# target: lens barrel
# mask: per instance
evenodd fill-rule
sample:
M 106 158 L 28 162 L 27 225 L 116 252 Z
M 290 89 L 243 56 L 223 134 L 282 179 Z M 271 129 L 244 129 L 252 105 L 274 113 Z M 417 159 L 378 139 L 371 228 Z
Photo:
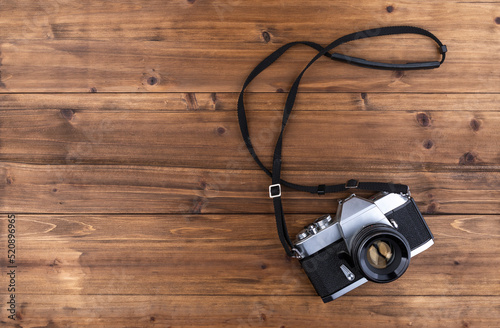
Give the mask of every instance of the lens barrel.
M 409 244 L 405 237 L 395 229 L 387 225 L 381 224 L 375 224 L 363 228 L 356 236 L 353 241 L 351 254 L 355 264 L 361 271 L 366 278 L 377 283 L 385 283 L 393 281 L 397 279 L 404 274 L 410 263 L 411 251 Z

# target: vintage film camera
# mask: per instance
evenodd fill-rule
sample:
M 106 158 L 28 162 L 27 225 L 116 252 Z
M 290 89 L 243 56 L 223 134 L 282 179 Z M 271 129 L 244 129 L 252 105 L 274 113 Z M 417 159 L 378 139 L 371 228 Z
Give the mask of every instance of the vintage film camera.
M 378 283 L 386 283 L 396 280 L 406 271 L 411 258 L 433 245 L 433 236 L 414 201 L 409 195 L 381 192 L 368 199 L 362 198 L 354 194 L 339 202 L 336 218 L 326 215 L 319 218 L 300 232 L 293 243 L 301 264 L 317 292 L 325 303 L 335 299 L 360 286 L 369 280 Z

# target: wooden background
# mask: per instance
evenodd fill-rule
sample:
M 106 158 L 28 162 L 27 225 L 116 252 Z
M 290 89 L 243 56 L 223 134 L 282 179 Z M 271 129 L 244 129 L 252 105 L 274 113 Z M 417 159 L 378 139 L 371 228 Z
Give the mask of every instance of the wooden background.
M 498 327 L 500 319 L 500 78 L 499 67 L 500 8 L 498 2 L 470 1 L 356 1 L 126 0 L 115 1 L 21 0 L 0 2 L 0 267 L 1 327 L 459 327 Z M 403 278 L 385 285 L 369 283 L 334 302 L 323 305 L 297 262 L 286 257 L 277 237 L 267 187 L 270 182 L 244 149 L 236 118 L 236 96 L 245 78 L 258 61 L 287 41 L 310 40 L 324 45 L 347 33 L 387 25 L 414 25 L 433 31 L 449 48 L 448 60 L 438 70 L 398 72 L 369 70 L 321 59 L 305 75 L 285 140 L 283 177 L 299 183 L 339 183 L 351 178 L 408 184 L 435 237 L 435 246 L 415 258 Z M 298 46 L 251 84 L 246 100 L 251 131 L 258 153 L 269 166 L 285 95 L 295 76 L 315 52 Z M 365 58 L 397 62 L 438 59 L 434 42 L 416 35 L 367 39 L 342 46 L 338 52 Z M 292 235 L 321 214 L 336 212 L 336 195 L 316 196 L 283 189 L 284 204 Z M 7 214 L 17 215 L 17 321 L 7 319 Z

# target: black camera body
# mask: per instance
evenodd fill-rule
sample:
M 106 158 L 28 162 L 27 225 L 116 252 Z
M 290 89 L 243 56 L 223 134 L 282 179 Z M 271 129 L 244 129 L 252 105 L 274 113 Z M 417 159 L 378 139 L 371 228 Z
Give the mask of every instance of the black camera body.
M 384 283 L 396 280 L 406 271 L 412 257 L 433 245 L 433 236 L 414 201 L 409 195 L 393 193 L 382 192 L 368 199 L 362 198 L 353 194 L 340 202 L 335 221 L 329 214 L 321 217 L 301 231 L 294 242 L 294 249 L 298 255 L 302 266 L 317 292 L 325 303 L 333 300 L 360 286 L 369 280 L 378 283 Z

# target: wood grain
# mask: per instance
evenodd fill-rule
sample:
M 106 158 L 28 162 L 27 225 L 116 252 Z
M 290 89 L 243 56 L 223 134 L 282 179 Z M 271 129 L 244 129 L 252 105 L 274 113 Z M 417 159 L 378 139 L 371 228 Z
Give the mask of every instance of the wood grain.
M 307 6 L 296 0 L 284 2 L 251 2 L 219 0 L 209 2 L 199 1 L 188 1 L 166 2 L 158 0 L 128 2 L 124 0 L 109 2 L 79 2 L 70 0 L 48 1 L 44 5 L 32 0 L 20 2 L 5 2 L 4 7 L 11 15 L 2 17 L 2 40 L 73 40 L 78 39 L 104 41 L 173 41 L 186 44 L 203 41 L 265 44 L 280 43 L 289 38 L 298 40 L 327 38 L 369 28 L 373 25 L 416 25 L 423 24 L 433 31 L 437 30 L 444 31 L 451 37 L 458 39 L 466 39 L 473 42 L 486 37 L 494 38 L 495 32 L 491 27 L 495 22 L 495 2 L 473 1 L 442 1 L 438 7 L 431 1 L 411 0 L 396 4 L 363 0 L 354 5 L 347 0 L 341 0 L 331 3 L 315 0 L 309 1 Z M 461 28 L 459 33 L 453 28 L 459 17 L 468 28 Z M 339 19 L 334 23 L 331 18 Z
M 332 3 L 317 1 L 310 2 L 304 10 L 302 1 L 277 2 L 257 5 L 236 1 L 189 2 L 137 1 L 133 3 L 122 1 L 104 4 L 63 0 L 52 0 L 43 5 L 32 1 L 7 4 L 10 13 L 2 19 L 1 73 L 1 92 L 115 92 L 202 91 L 209 92 L 238 91 L 246 75 L 262 58 L 283 43 L 304 39 L 326 44 L 343 35 L 368 28 L 390 25 L 418 25 L 433 31 L 450 49 L 447 64 L 437 70 L 398 73 L 368 70 L 322 60 L 310 70 L 303 80 L 301 89 L 311 91 L 452 92 L 498 92 L 500 77 L 490 67 L 500 49 L 494 3 L 469 3 L 443 0 L 438 7 L 433 1 L 410 1 L 396 5 L 377 1 L 362 1 L 354 6 L 346 1 Z M 353 43 L 339 49 L 344 53 L 376 60 L 402 61 L 437 58 L 436 47 L 428 40 L 415 36 L 372 39 Z M 287 90 L 300 65 L 304 65 L 314 54 L 312 50 L 300 49 L 287 56 L 280 64 L 270 68 L 250 90 L 270 92 Z M 457 17 L 462 28 L 457 29 Z
M 62 40 L 56 41 L 8 42 L 2 45 L 2 92 L 100 92 L 234 92 L 239 91 L 248 72 L 263 58 L 278 47 L 255 48 L 231 43 L 218 44 L 208 43 L 196 44 L 196 49 L 204 49 L 205 53 L 200 53 L 183 44 L 163 42 L 112 42 Z M 490 62 L 495 61 L 496 46 L 490 42 L 475 45 L 476 55 L 484 58 L 484 62 L 474 62 L 469 52 L 459 52 L 468 46 L 464 41 L 455 41 L 455 55 L 442 68 L 431 71 L 420 71 L 400 72 L 369 70 L 323 59 L 310 69 L 302 81 L 300 90 L 311 92 L 490 92 L 498 92 L 499 76 L 491 73 Z M 298 73 L 289 67 L 303 66 L 316 54 L 311 50 L 295 50 L 278 64 L 271 67 L 248 90 L 258 92 L 277 92 L 286 91 Z M 395 43 L 395 40 L 384 40 L 374 44 L 365 46 L 364 50 L 351 54 L 368 58 L 379 49 L 390 49 L 389 53 L 396 53 L 398 58 L 404 58 L 415 43 L 411 40 Z M 28 64 L 27 59 L 36 56 L 40 61 Z M 406 61 L 421 61 L 422 57 L 402 59 Z M 429 60 L 437 60 L 435 53 Z M 432 49 L 436 46 L 425 44 Z M 36 66 L 38 62 L 44 65 Z
M 84 295 L 77 297 L 65 295 L 32 295 L 24 299 L 21 317 L 26 318 L 17 322 L 28 327 L 57 327 L 72 326 L 75 322 L 80 327 L 300 327 L 306 322 L 316 327 L 329 327 L 333 321 L 337 325 L 364 328 L 369 321 L 370 327 L 401 327 L 405 326 L 420 327 L 493 327 L 497 324 L 500 302 L 498 297 L 448 297 L 444 296 L 430 297 L 357 297 L 345 296 L 335 304 L 318 304 L 317 297 L 306 297 L 274 296 L 268 297 L 244 295 L 231 297 L 225 296 L 181 296 L 147 295 L 140 296 L 126 295 Z M 2 321 L 5 327 L 18 327 L 13 323 Z M 471 306 L 471 304 L 483 304 L 486 306 Z
M 183 113 L 197 111 L 235 111 L 239 93 L 209 92 L 210 93 L 196 92 L 164 93 L 75 93 L 53 94 L 49 93 L 35 94 L 18 94 L 14 93 L 6 94 L 0 94 L 0 110 L 11 110 L 70 109 L 76 111 L 90 111 L 95 113 L 112 111 L 121 112 L 179 112 Z M 428 112 L 443 111 L 498 111 L 500 99 L 500 93 L 447 93 L 443 94 L 429 93 L 365 93 L 361 92 L 341 93 L 322 93 L 300 92 L 297 96 L 293 112 L 308 111 L 422 111 Z M 272 93 L 246 92 L 245 97 L 246 112 L 259 111 L 277 111 L 283 109 L 287 93 Z
M 17 263 L 19 274 L 17 293 L 22 297 L 29 295 L 159 295 L 270 295 L 311 296 L 316 295 L 307 277 L 301 270 L 298 261 L 286 257 L 276 235 L 273 215 L 133 215 L 29 215 L 17 214 L 16 218 L 18 251 Z M 497 272 L 500 261 L 496 254 L 500 246 L 500 216 L 466 216 L 454 215 L 450 216 L 426 216 L 426 220 L 435 237 L 435 245 L 427 251 L 412 259 L 411 266 L 402 278 L 391 284 L 366 284 L 349 294 L 355 296 L 477 296 L 500 295 L 500 279 Z M 288 217 L 289 231 L 293 235 L 315 219 L 315 215 L 293 215 Z M 6 219 L 1 219 L 2 231 L 6 231 Z M 6 267 L 6 258 L 1 258 L 0 265 Z M 0 239 L 7 242 L 4 233 Z
M 1 192 L 9 197 L 3 198 L 0 209 L 4 213 L 206 213 L 272 213 L 272 203 L 269 199 L 268 188 L 270 181 L 265 174 L 257 170 L 242 170 L 235 168 L 216 170 L 189 168 L 167 168 L 152 166 L 143 167 L 110 165 L 34 165 L 10 163 L 1 163 L 0 170 Z M 422 211 L 426 213 L 449 213 L 494 214 L 499 212 L 499 196 L 500 175 L 498 171 L 444 172 L 397 172 L 323 171 L 289 171 L 284 171 L 284 178 L 297 183 L 313 185 L 328 182 L 332 184 L 342 183 L 349 177 L 356 177 L 361 181 L 389 181 L 408 184 Z M 347 197 L 348 193 L 331 194 L 324 197 L 286 189 L 283 193 L 284 207 L 288 213 L 323 213 L 334 212 L 337 204 L 336 198 Z M 359 195 L 370 195 L 360 191 Z
M 127 1 L 26 0 L 1 2 L 0 28 L 0 246 L 0 326 L 18 328 L 109 327 L 496 327 L 500 319 L 500 234 L 499 89 L 500 13 L 496 2 L 410 0 L 401 2 L 373 1 L 274 1 L 185 0 L 175 1 L 145 0 Z M 448 46 L 447 61 L 439 69 L 427 71 L 374 71 L 321 59 L 304 76 L 285 140 L 283 178 L 307 185 L 343 183 L 346 179 L 407 183 L 435 236 L 435 246 L 414 258 L 406 275 L 391 284 L 367 284 L 332 303 L 323 304 L 295 260 L 286 257 L 276 235 L 272 204 L 266 192 L 270 179 L 258 169 L 243 146 L 236 117 L 236 100 L 244 79 L 260 60 L 288 41 L 309 40 L 325 45 L 340 36 L 364 29 L 391 25 L 412 25 L 429 29 Z M 254 145 L 268 167 L 282 110 L 291 82 L 315 52 L 304 47 L 296 47 L 250 84 L 245 100 Z M 439 58 L 434 42 L 412 34 L 354 41 L 335 50 L 341 53 L 374 60 L 401 63 Z M 337 200 L 348 193 L 321 196 L 283 189 L 283 202 L 291 235 L 323 213 L 335 213 Z M 16 214 L 17 304 L 16 322 L 7 318 L 7 215 Z
M 0 159 L 25 163 L 52 164 L 103 164 L 154 165 L 179 167 L 220 168 L 256 169 L 255 165 L 244 146 L 237 120 L 234 95 L 218 96 L 214 94 L 167 94 L 135 98 L 130 96 L 109 100 L 111 96 L 97 97 L 84 104 L 75 104 L 75 96 L 41 97 L 41 103 L 20 97 L 12 99 L 5 95 L 4 109 L 0 110 Z M 316 99 L 316 94 L 303 97 L 287 128 L 284 155 L 284 167 L 288 170 L 343 170 L 355 168 L 362 170 L 442 170 L 474 170 L 480 167 L 497 168 L 500 155 L 497 145 L 489 141 L 500 137 L 497 127 L 500 123 L 498 111 L 498 95 L 448 95 L 415 95 L 394 97 L 380 94 L 345 94 L 322 96 Z M 270 167 L 275 140 L 281 121 L 281 110 L 267 110 L 284 100 L 282 96 L 268 97 L 259 94 L 249 105 L 248 119 L 255 148 L 265 164 Z M 458 101 L 461 105 L 460 111 L 454 107 Z M 226 110 L 214 110 L 219 105 Z M 201 107 L 208 110 L 193 110 Z

